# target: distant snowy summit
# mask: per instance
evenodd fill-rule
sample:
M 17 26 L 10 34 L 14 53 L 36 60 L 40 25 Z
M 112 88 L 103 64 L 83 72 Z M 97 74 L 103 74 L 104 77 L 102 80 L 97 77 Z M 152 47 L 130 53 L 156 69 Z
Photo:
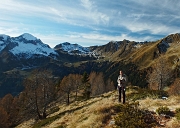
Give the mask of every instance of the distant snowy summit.
M 12 37 L 5 35 L 0 34 L 0 53 L 7 51 L 11 53 L 17 57 L 21 57 L 30 58 L 34 56 L 34 55 L 39 56 L 39 55 L 44 56 L 54 57 L 58 54 L 53 50 L 55 49 L 50 48 L 49 45 L 45 44 L 39 39 L 28 33 L 25 33 L 17 37 Z
M 68 42 L 64 42 L 64 43 L 59 44 L 54 47 L 55 50 L 60 50 L 68 53 L 69 54 L 77 54 L 75 55 L 89 54 L 91 52 L 89 48 L 83 47 L 77 44 L 72 44 Z
M 19 37 L 21 37 L 27 40 L 39 40 L 37 38 L 28 33 L 24 33 L 24 34 Z
M 77 44 L 72 44 L 68 42 L 65 42 L 57 45 L 53 48 L 52 49 L 49 45 L 45 44 L 39 39 L 28 33 L 25 33 L 17 37 L 11 37 L 7 35 L 1 34 L 0 35 L 0 56 L 4 55 L 6 55 L 2 53 L 8 53 L 13 55 L 18 58 L 23 58 L 27 59 L 31 58 L 44 56 L 54 58 L 54 59 L 58 56 L 60 57 L 58 53 L 59 52 L 65 53 L 66 54 L 82 56 L 92 56 L 96 57 L 98 55 L 93 51 L 89 49 L 91 48 L 81 46 Z

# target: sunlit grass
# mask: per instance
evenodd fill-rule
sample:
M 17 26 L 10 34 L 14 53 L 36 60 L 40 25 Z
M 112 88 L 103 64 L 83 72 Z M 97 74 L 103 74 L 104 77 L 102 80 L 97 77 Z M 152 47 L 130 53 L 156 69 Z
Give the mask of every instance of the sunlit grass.
M 180 97 L 178 96 L 179 97 L 175 96 L 177 97 L 173 96 L 170 96 L 167 100 L 159 99 L 153 99 L 149 97 L 145 98 L 147 99 L 139 100 L 140 106 L 142 108 L 148 109 L 152 111 L 155 111 L 158 107 L 165 106 L 169 107 L 171 111 L 175 111 L 176 108 L 180 108 Z
M 37 122 L 33 125 L 34 127 L 35 128 L 41 127 L 42 128 L 80 128 L 89 127 L 98 128 L 102 127 L 106 128 L 110 128 L 113 127 L 109 125 L 109 122 L 113 120 L 114 116 L 118 113 L 117 106 L 122 103 L 118 103 L 118 95 L 117 91 L 110 91 L 112 92 L 105 93 L 96 97 L 92 98 L 88 100 L 80 101 L 76 101 L 67 106 L 68 105 L 62 104 L 55 104 L 59 107 L 53 107 L 56 109 L 50 109 L 55 112 L 51 114 L 46 118 L 48 119 L 41 120 Z M 162 106 L 166 106 L 171 109 L 169 110 L 174 112 L 176 108 L 180 108 L 180 96 L 171 96 L 166 100 L 164 100 L 160 98 L 152 98 L 150 94 L 149 96 L 135 101 L 140 103 L 139 104 L 139 108 L 141 109 L 145 109 L 147 110 L 156 112 L 156 109 Z M 126 95 L 130 95 L 132 93 L 138 93 L 139 88 L 137 87 L 132 87 L 128 89 L 127 90 Z M 180 122 L 173 118 L 169 121 L 167 125 L 170 126 L 179 126 L 178 122 Z M 130 99 L 128 99 L 127 102 L 135 102 Z M 21 127 L 23 127 L 22 124 Z M 26 126 L 28 125 L 23 125 Z

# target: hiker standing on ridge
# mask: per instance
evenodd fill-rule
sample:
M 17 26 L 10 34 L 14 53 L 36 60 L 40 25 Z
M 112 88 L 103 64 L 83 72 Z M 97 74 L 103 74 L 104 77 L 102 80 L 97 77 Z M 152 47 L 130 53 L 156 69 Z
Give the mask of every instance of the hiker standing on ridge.
M 127 82 L 127 76 L 124 74 L 123 73 L 120 69 L 119 75 L 117 81 L 118 85 L 117 88 L 119 92 L 119 102 L 121 102 L 121 92 L 123 96 L 123 105 L 125 102 L 125 89 Z

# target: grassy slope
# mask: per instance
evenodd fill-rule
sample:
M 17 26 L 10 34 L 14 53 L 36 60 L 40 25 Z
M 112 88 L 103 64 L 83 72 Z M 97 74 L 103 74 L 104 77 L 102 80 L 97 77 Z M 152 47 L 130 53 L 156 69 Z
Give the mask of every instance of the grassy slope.
M 121 60 L 128 62 L 126 63 L 131 62 L 137 64 L 140 68 L 141 69 L 151 66 L 151 65 L 153 62 L 153 60 L 154 52 L 157 51 L 157 45 L 159 42 L 158 40 L 157 42 L 145 44 L 138 48 L 133 48 L 133 45 L 132 47 L 130 43 L 129 46 L 126 47 L 126 51 L 122 54 L 122 48 L 121 48 L 117 51 L 113 53 L 109 54 L 111 53 L 104 55 L 107 57 L 104 59 L 108 60 L 113 61 L 123 61 Z
M 153 65 L 155 58 L 154 59 L 154 54 L 155 52 L 158 53 L 158 47 L 157 49 L 158 44 L 163 40 L 158 40 L 158 41 L 150 43 L 145 44 L 140 47 L 136 48 L 131 47 L 130 43 L 129 46 L 126 47 L 126 50 L 124 54 L 120 54 L 122 53 L 122 48 L 121 48 L 117 51 L 113 53 L 107 53 L 109 54 L 102 53 L 106 55 L 106 60 L 115 61 L 122 61 L 122 60 L 127 62 L 127 63 L 131 62 L 137 64 L 135 65 L 139 66 L 139 69 L 144 69 L 149 67 Z M 171 46 L 168 48 L 166 54 L 165 52 L 165 56 L 168 60 L 172 67 L 174 67 L 179 64 L 180 54 L 180 40 L 179 38 L 175 38 L 176 34 L 172 36 L 173 42 L 168 44 Z
M 61 126 L 66 126 L 69 128 L 74 128 L 74 127 L 78 128 L 91 127 L 96 128 L 103 127 L 108 128 L 113 126 L 109 126 L 109 123 L 113 120 L 113 116 L 116 114 L 113 109 L 113 107 L 119 104 L 117 101 L 117 93 L 115 90 L 114 92 L 110 92 L 98 97 L 92 98 L 90 100 L 84 101 L 78 101 L 73 103 L 68 106 L 64 105 L 58 105 L 56 106 L 60 109 L 58 111 L 50 115 L 49 115 L 48 119 L 35 124 L 35 126 L 44 126 L 44 128 L 57 128 Z M 153 63 L 153 54 L 157 49 L 157 45 L 159 42 L 158 40 L 157 42 L 142 46 L 143 47 L 138 48 L 138 50 L 133 50 L 124 58 L 120 58 L 119 55 L 122 51 L 118 51 L 114 53 L 108 53 L 109 56 L 105 59 L 113 61 L 122 60 L 130 61 L 136 63 L 142 69 L 151 66 Z M 138 100 L 140 104 L 139 108 L 147 109 L 151 111 L 155 111 L 158 107 L 162 106 L 166 106 L 170 108 L 171 111 L 173 111 L 177 108 L 180 108 L 180 97 L 170 97 L 166 100 L 159 99 L 155 99 L 150 97 L 146 97 L 148 98 Z M 174 41 L 168 49 L 165 55 L 169 60 L 173 67 L 179 64 L 180 48 L 180 43 Z M 24 128 L 33 127 L 34 123 L 34 119 L 24 123 L 18 126 L 17 128 Z M 167 126 L 171 127 L 173 123 L 177 123 L 178 122 L 174 119 L 170 119 L 166 124 Z M 130 102 L 130 98 L 129 101 L 127 102 Z
M 61 128 L 65 127 L 70 128 L 83 128 L 87 127 L 100 128 L 100 127 L 107 128 L 112 128 L 113 126 L 113 119 L 114 117 L 117 113 L 114 108 L 119 104 L 118 99 L 117 91 L 111 91 L 113 92 L 106 93 L 100 96 L 84 101 L 78 101 L 73 103 L 68 106 L 64 105 L 58 105 L 57 103 L 57 107 L 59 107 L 59 110 L 49 115 L 47 119 L 34 124 L 34 120 L 32 120 L 25 122 L 17 127 L 18 128 L 30 128 L 34 126 L 34 127 L 53 128 Z M 171 111 L 173 111 L 177 108 L 180 108 L 180 97 L 170 97 L 166 100 L 158 99 L 153 99 L 149 97 L 147 97 L 147 98 L 139 100 L 138 99 L 140 105 L 139 108 L 143 109 L 147 109 L 155 112 L 156 109 L 161 106 L 165 106 L 169 107 Z M 176 119 L 172 118 L 166 122 L 166 126 L 170 126 L 175 123 L 179 123 Z M 127 91 L 127 95 L 133 92 L 131 91 Z M 129 98 L 127 102 L 133 102 Z

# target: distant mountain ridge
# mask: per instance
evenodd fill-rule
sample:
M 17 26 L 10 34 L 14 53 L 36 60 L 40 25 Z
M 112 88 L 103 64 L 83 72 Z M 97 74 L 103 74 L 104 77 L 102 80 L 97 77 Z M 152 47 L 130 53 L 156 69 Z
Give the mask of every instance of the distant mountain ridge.
M 110 42 L 104 45 L 100 46 L 83 47 L 83 46 L 76 44 L 72 44 L 68 42 L 61 43 L 52 48 L 48 45 L 43 43 L 41 40 L 28 33 L 25 33 L 17 37 L 11 37 L 7 35 L 0 35 L 0 55 L 4 52 L 8 52 L 15 56 L 19 58 L 28 58 L 26 59 L 36 56 L 44 56 L 53 58 L 59 56 L 57 52 L 66 53 L 70 55 L 74 55 L 99 57 L 103 51 L 103 53 L 110 52 L 115 52 L 120 48 L 122 48 L 124 44 L 127 44 L 132 43 L 131 41 L 126 40 L 120 41 L 116 41 Z M 134 42 L 132 47 L 140 47 L 141 44 L 145 42 Z
M 61 43 L 52 48 L 49 45 L 45 44 L 39 39 L 28 33 L 25 33 L 17 37 L 11 37 L 7 35 L 0 34 L 0 66 L 1 64 L 0 73 L 0 97 L 8 93 L 16 95 L 22 90 L 22 85 L 23 79 L 29 75 L 32 70 L 40 68 L 47 69 L 53 71 L 54 76 L 60 78 L 71 73 L 82 73 L 85 71 L 89 72 L 93 71 L 106 73 L 106 77 L 112 77 L 113 80 L 116 71 L 120 68 L 117 66 L 124 64 L 133 64 L 137 66 L 142 70 L 149 67 L 153 64 L 154 60 L 157 59 L 160 54 L 164 53 L 168 54 L 167 58 L 173 61 L 172 66 L 180 65 L 178 63 L 180 58 L 180 54 L 179 50 L 180 46 L 180 34 L 178 33 L 169 35 L 159 40 L 151 42 L 138 42 L 126 40 L 120 41 L 111 41 L 106 44 L 99 46 L 83 47 L 77 44 L 72 44 L 68 42 Z M 119 68 L 117 69 L 111 69 L 113 68 Z M 176 65 L 174 64 L 176 61 Z
M 110 53 L 108 52 L 114 53 L 119 50 L 121 50 L 121 54 L 122 54 L 129 49 L 130 50 L 139 48 L 149 42 L 138 42 L 126 40 L 120 41 L 110 41 L 109 43 L 99 46 L 83 47 L 80 45 L 76 44 L 72 44 L 68 42 L 61 43 L 52 48 L 49 45 L 45 44 L 39 39 L 28 33 L 25 33 L 17 37 L 11 37 L 7 35 L 1 34 L 0 35 L 0 56 L 1 56 L 6 53 L 7 55 L 7 53 L 11 54 L 19 58 L 30 58 L 34 56 L 44 56 L 53 58 L 57 56 L 59 56 L 57 51 L 71 55 L 75 55 L 92 56 L 96 57 L 100 55 L 102 55 L 102 53 Z M 177 42 L 180 41 L 180 33 L 175 33 L 177 34 L 172 34 L 160 40 L 162 41 L 156 46 L 158 47 L 161 52 L 162 49 L 162 52 L 166 50 L 169 46 L 169 44 L 175 41 Z

